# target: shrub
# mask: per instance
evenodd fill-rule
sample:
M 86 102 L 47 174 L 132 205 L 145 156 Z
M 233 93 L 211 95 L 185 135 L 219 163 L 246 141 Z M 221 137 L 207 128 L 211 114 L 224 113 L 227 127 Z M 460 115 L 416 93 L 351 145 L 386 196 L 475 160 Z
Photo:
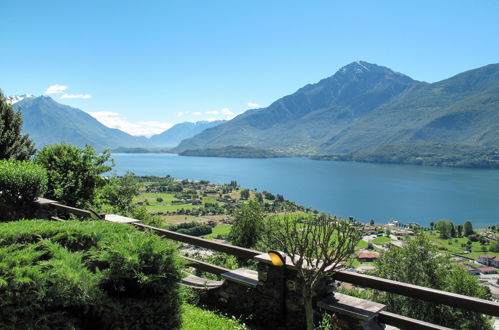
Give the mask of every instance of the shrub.
M 80 207 L 86 207 L 93 201 L 97 188 L 102 187 L 105 183 L 105 179 L 100 175 L 111 170 L 110 162 L 113 166 L 108 150 L 98 154 L 92 147 L 87 145 L 84 150 L 69 144 L 58 144 L 54 145 L 47 145 L 38 152 L 34 160 L 41 165 L 47 170 L 48 178 L 47 198 L 54 199 L 65 205 Z
M 45 170 L 40 166 L 28 161 L 0 160 L 0 221 L 10 220 L 19 218 L 32 216 L 33 208 L 33 202 L 37 197 L 42 195 L 46 189 L 47 185 L 47 176 Z
M 181 264 L 176 254 L 174 245 L 150 233 L 140 232 L 129 226 L 104 222 L 81 222 L 69 221 L 64 223 L 33 220 L 0 224 L 0 312 L 0 328 L 47 329 L 56 328 L 79 329 L 83 328 L 158 329 L 174 329 L 180 326 L 180 300 L 178 286 Z
M 172 225 L 169 229 L 176 232 L 188 235 L 195 236 L 200 236 L 207 235 L 212 233 L 212 227 L 206 224 L 201 223 L 193 221 L 194 222 L 187 223 L 183 223 L 173 226 Z

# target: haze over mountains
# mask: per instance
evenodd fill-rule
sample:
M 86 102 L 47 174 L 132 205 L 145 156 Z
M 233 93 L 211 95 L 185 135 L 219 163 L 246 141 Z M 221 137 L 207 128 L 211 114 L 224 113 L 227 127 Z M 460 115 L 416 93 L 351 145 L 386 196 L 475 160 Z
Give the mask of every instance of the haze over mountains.
M 494 64 L 459 74 L 451 78 L 432 84 L 416 81 L 407 76 L 384 67 L 360 61 L 356 61 L 342 68 L 332 76 L 317 83 L 305 86 L 294 93 L 277 100 L 268 107 L 256 112 L 239 116 L 230 121 L 181 142 L 175 150 L 182 151 L 189 149 L 218 148 L 233 145 L 248 146 L 302 154 L 318 154 L 345 153 L 380 145 L 389 145 L 434 142 L 473 145 L 499 145 L 499 64 Z
M 400 145 L 410 149 L 413 144 L 434 143 L 474 146 L 499 146 L 499 64 L 493 64 L 465 72 L 445 80 L 431 84 L 414 80 L 403 74 L 395 72 L 388 68 L 360 61 L 356 61 L 342 68 L 332 76 L 313 84 L 307 85 L 292 94 L 279 99 L 266 108 L 249 110 L 229 121 L 186 123 L 177 124 L 168 130 L 149 139 L 130 135 L 120 130 L 106 127 L 84 111 L 61 104 L 46 96 L 36 97 L 25 95 L 9 99 L 16 108 L 22 108 L 24 123 L 23 129 L 34 139 L 37 146 L 65 141 L 81 147 L 88 143 L 98 149 L 123 147 L 151 149 L 176 147 L 173 151 L 180 152 L 196 149 L 214 149 L 232 146 L 243 146 L 276 151 L 280 154 L 322 155 L 341 154 L 372 149 L 378 146 Z
M 114 149 L 121 147 L 130 148 L 170 148 L 176 146 L 182 139 L 194 136 L 206 128 L 213 127 L 225 121 L 202 121 L 194 123 L 185 122 L 175 125 L 161 134 L 153 135 L 150 139 L 140 136 L 133 136 L 120 130 L 107 127 L 90 115 L 82 110 L 58 103 L 50 97 L 44 96 L 35 97 L 29 94 L 17 96 L 12 96 L 7 99 L 17 109 L 21 109 L 23 117 L 23 133 L 29 133 L 38 148 L 48 144 L 67 142 L 83 148 L 87 143 L 100 151 L 107 148 Z

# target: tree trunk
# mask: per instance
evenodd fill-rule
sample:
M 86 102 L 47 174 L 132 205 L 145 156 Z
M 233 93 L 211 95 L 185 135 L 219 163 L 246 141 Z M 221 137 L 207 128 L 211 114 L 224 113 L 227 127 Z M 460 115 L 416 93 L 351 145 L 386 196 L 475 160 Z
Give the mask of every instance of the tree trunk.
M 312 302 L 312 296 L 311 292 L 307 291 L 310 289 L 304 287 L 303 290 L 303 297 L 306 316 L 307 328 L 307 330 L 313 330 L 314 328 L 314 312 Z

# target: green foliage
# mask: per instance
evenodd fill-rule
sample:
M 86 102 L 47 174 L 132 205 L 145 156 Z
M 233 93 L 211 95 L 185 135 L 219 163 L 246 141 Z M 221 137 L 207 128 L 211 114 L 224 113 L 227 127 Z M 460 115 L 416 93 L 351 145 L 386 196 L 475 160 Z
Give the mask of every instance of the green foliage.
M 176 257 L 175 246 L 149 233 L 140 232 L 131 227 L 105 222 L 77 222 L 69 221 L 64 223 L 32 220 L 0 224 L 0 311 L 0 328 L 47 329 L 120 328 L 124 329 L 143 328 L 178 328 L 180 320 L 180 300 L 178 290 L 178 282 L 180 278 L 180 260 Z
M 283 155 L 279 153 L 272 150 L 256 148 L 252 147 L 244 146 L 239 146 L 231 145 L 226 147 L 216 148 L 194 149 L 185 150 L 179 153 L 179 155 L 184 156 L 212 157 L 239 158 L 270 158 L 283 157 Z
M 236 318 L 224 316 L 212 311 L 207 310 L 188 304 L 184 304 L 182 307 L 183 310 L 182 315 L 182 329 L 189 330 L 221 329 L 228 330 L 241 330 L 248 329 L 245 325 Z
M 454 229 L 454 233 L 455 235 L 455 231 L 454 226 L 452 222 L 448 220 L 439 220 L 436 225 L 437 232 L 438 230 L 441 238 L 446 238 L 453 237 L 452 234 L 453 229 Z
M 201 223 L 193 221 L 194 222 L 187 223 L 183 223 L 176 225 L 170 227 L 169 229 L 183 234 L 194 236 L 200 236 L 207 235 L 212 233 L 212 227 L 206 224 Z
M 489 250 L 492 252 L 499 252 L 499 242 L 494 242 L 490 244 Z
M 78 207 L 85 207 L 93 201 L 97 188 L 102 187 L 105 183 L 105 179 L 100 175 L 111 170 L 111 166 L 108 165 L 110 160 L 110 153 L 106 150 L 99 155 L 91 146 L 87 145 L 84 150 L 68 144 L 58 144 L 56 145 L 47 145 L 38 152 L 35 158 L 36 162 L 41 165 L 47 170 L 48 178 L 48 189 L 45 197 L 56 200 L 63 204 Z
M 417 144 L 382 145 L 360 150 L 348 154 L 316 156 L 312 159 L 329 160 L 341 160 L 346 161 L 369 162 L 401 164 L 407 164 L 431 166 L 461 167 L 476 168 L 499 168 L 499 148 L 494 146 L 476 146 L 453 144 L 431 143 L 420 143 Z
M 393 248 L 384 252 L 376 262 L 374 275 L 389 279 L 436 289 L 477 297 L 484 299 L 490 299 L 490 292 L 480 284 L 476 277 L 468 274 L 465 270 L 451 264 L 447 257 L 441 255 L 425 234 L 421 233 L 413 239 L 408 241 L 404 248 Z M 374 298 L 387 305 L 388 311 L 453 328 L 473 329 L 490 329 L 489 319 L 480 314 L 399 295 L 387 293 L 383 295 L 373 295 Z
M 241 208 L 235 211 L 233 225 L 229 237 L 233 244 L 241 247 L 250 248 L 254 247 L 260 238 L 263 230 L 263 226 L 264 212 L 262 207 L 256 200 L 250 200 L 248 204 L 244 204 Z
M 140 184 L 132 172 L 127 172 L 124 176 L 118 177 L 113 176 L 108 179 L 106 183 L 98 192 L 96 200 L 97 205 L 107 204 L 113 213 L 117 213 L 129 215 L 133 212 L 134 204 L 132 203 L 134 198 L 139 195 Z
M 26 161 L 4 160 L 0 160 L 0 221 L 5 220 L 10 220 L 23 217 L 29 217 L 33 208 L 33 201 L 44 193 L 47 187 L 47 176 L 44 168 L 31 162 Z
M 463 229 L 464 231 L 463 236 L 469 236 L 473 234 L 474 233 L 472 223 L 470 221 L 466 221 L 464 224 Z
M 33 153 L 34 155 L 35 149 L 33 144 L 27 133 L 24 136 L 21 132 L 23 123 L 21 111 L 15 112 L 12 106 L 7 102 L 5 97 L 0 90 L 0 159 L 28 160 Z
M 248 189 L 242 189 L 240 193 L 241 199 L 249 199 L 250 195 L 250 193 Z

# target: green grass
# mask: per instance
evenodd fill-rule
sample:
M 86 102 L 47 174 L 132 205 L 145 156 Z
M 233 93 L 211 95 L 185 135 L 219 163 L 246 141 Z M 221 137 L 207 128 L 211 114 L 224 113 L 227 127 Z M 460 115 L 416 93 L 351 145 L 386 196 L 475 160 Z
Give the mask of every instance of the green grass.
M 181 329 L 185 330 L 210 329 L 222 329 L 226 330 L 231 329 L 248 329 L 244 324 L 235 319 L 224 316 L 211 311 L 205 310 L 193 305 L 188 304 L 184 304 L 182 314 L 182 325 Z
M 368 243 L 365 241 L 364 240 L 360 240 L 356 247 L 358 249 L 364 249 L 368 247 Z
M 479 242 L 473 242 L 471 247 L 473 252 L 467 254 L 463 254 L 466 250 L 460 245 L 467 242 L 469 240 L 466 238 L 457 238 L 443 239 L 439 237 L 438 233 L 435 232 L 430 235 L 428 235 L 431 241 L 441 248 L 450 253 L 458 254 L 462 254 L 468 258 L 477 259 L 483 255 L 490 255 L 499 256 L 499 252 L 483 251 Z
M 373 243 L 379 245 L 383 245 L 392 241 L 394 241 L 391 238 L 382 236 L 383 237 L 378 237 L 372 240 Z
M 164 205 L 158 204 L 160 205 L 145 205 L 145 209 L 146 208 L 148 212 L 171 211 L 176 211 L 182 209 L 186 210 L 190 210 L 199 208 L 199 206 L 197 205 L 188 204 L 174 205 Z
M 214 227 L 212 233 L 208 235 L 203 236 L 203 238 L 209 239 L 213 239 L 217 237 L 219 235 L 224 235 L 229 234 L 232 226 L 223 224 Z

